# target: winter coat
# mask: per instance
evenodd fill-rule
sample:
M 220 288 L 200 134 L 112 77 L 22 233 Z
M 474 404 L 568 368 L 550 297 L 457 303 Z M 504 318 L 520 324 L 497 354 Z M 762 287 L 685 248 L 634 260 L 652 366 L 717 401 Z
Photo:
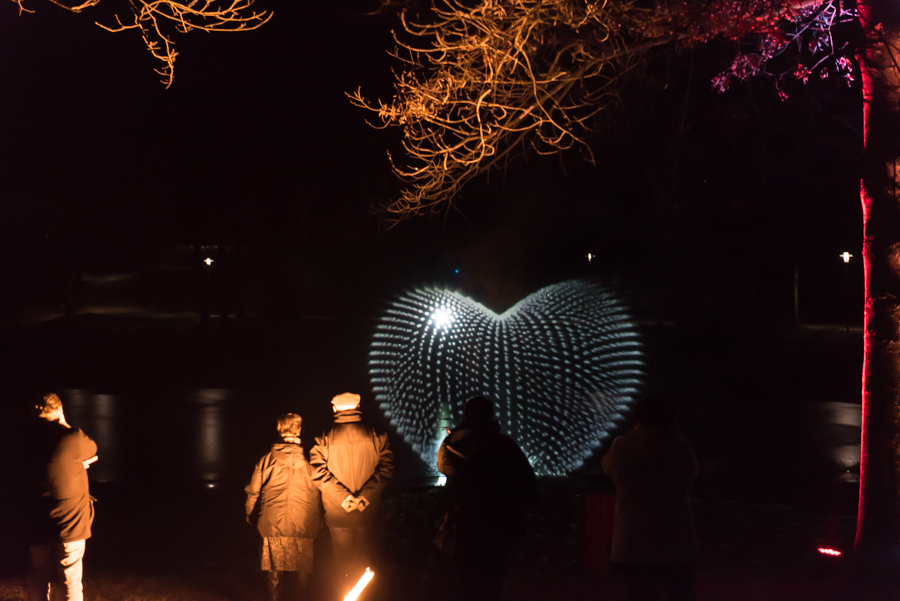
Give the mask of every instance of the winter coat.
M 322 528 L 322 513 L 319 493 L 312 481 L 312 470 L 300 445 L 288 443 L 272 444 L 271 451 L 260 459 L 255 468 L 250 483 L 245 488 L 246 498 L 245 509 L 249 521 L 256 524 L 262 537 L 274 537 L 315 538 Z
M 681 564 L 696 561 L 697 543 L 694 528 L 689 490 L 698 470 L 696 460 L 690 445 L 677 428 L 668 429 L 640 424 L 627 434 L 616 438 L 611 448 L 602 459 L 602 467 L 614 480 L 616 487 L 615 517 L 611 555 L 613 561 L 625 564 Z
M 57 422 L 39 420 L 31 437 L 29 497 L 34 501 L 29 506 L 29 539 L 32 544 L 44 544 L 82 540 L 91 537 L 91 528 L 94 517 L 93 500 L 90 495 L 87 472 L 83 462 L 97 454 L 97 444 L 81 430 L 76 428 L 68 428 Z
M 446 492 L 449 509 L 455 512 L 454 518 L 460 528 L 496 532 L 497 536 L 514 537 L 523 531 L 528 509 L 536 505 L 538 494 L 535 474 L 525 455 L 513 439 L 501 433 L 496 421 L 476 429 L 458 428 L 445 438 L 438 451 L 437 462 L 438 470 L 447 475 Z
M 377 518 L 382 491 L 393 474 L 393 454 L 386 434 L 377 432 L 373 427 L 362 421 L 358 410 L 336 411 L 334 428 L 317 439 L 310 455 L 310 462 L 314 471 L 314 480 L 321 491 L 327 526 L 345 528 L 371 526 Z M 369 504 L 363 511 L 355 510 L 348 513 L 340 506 L 349 495 L 365 498 Z

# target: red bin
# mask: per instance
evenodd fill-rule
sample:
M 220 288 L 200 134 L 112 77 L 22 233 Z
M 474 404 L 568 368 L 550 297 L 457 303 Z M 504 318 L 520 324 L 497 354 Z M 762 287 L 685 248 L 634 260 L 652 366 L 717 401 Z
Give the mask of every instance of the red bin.
M 578 494 L 582 522 L 581 527 L 586 572 L 590 574 L 605 574 L 609 572 L 610 551 L 614 525 L 615 495 L 610 493 L 593 492 Z

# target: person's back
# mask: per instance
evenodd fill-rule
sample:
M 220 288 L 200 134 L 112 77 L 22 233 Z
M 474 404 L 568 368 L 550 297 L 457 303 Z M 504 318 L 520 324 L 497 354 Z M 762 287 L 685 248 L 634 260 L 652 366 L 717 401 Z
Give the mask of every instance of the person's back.
M 284 597 L 282 577 L 288 573 L 302 597 L 313 567 L 314 539 L 320 533 L 322 526 L 322 512 L 318 489 L 313 484 L 311 467 L 305 457 L 300 438 L 302 419 L 298 414 L 288 413 L 279 417 L 276 428 L 283 441 L 272 445 L 270 451 L 257 462 L 249 484 L 245 488 L 246 497 L 245 508 L 248 522 L 255 524 L 262 538 L 260 568 L 265 573 L 270 598 L 274 601 Z
M 694 600 L 694 565 L 698 548 L 691 511 L 690 486 L 697 473 L 697 463 L 690 445 L 675 423 L 673 409 L 668 398 L 655 392 L 639 401 L 635 408 L 636 425 L 632 431 L 615 439 L 612 446 L 602 459 L 603 469 L 613 478 L 616 488 L 615 518 L 610 559 L 615 570 L 623 575 L 629 588 L 629 599 L 656 599 L 660 586 L 666 593 L 669 600 Z
M 89 492 L 87 469 L 96 458 L 97 444 L 79 429 L 73 428 L 66 422 L 61 400 L 53 393 L 44 396 L 42 403 L 36 406 L 38 418 L 31 432 L 28 453 L 28 481 L 25 486 L 29 500 L 27 514 L 29 545 L 31 560 L 27 595 L 29 600 L 47 598 L 48 591 L 65 590 L 65 598 L 72 601 L 82 601 L 82 560 L 94 517 L 93 500 Z
M 537 502 L 537 488 L 535 474 L 524 454 L 514 440 L 501 433 L 499 425 L 493 418 L 493 404 L 486 397 L 474 397 L 464 405 L 464 418 L 460 426 L 447 436 L 438 451 L 438 469 L 447 476 L 446 494 L 448 506 L 447 523 L 452 523 L 455 530 L 452 545 L 457 574 L 458 598 L 468 601 L 500 599 L 503 573 L 511 548 L 524 530 L 527 510 Z
M 310 455 L 316 485 L 321 491 L 326 523 L 330 533 L 336 569 L 341 581 L 339 587 L 345 594 L 352 585 L 377 559 L 377 530 L 382 493 L 393 474 L 393 454 L 386 434 L 380 433 L 362 420 L 359 394 L 345 393 L 333 397 L 334 424 L 330 430 L 317 439 Z
M 277 443 L 272 445 L 270 452 L 261 459 L 249 486 L 247 501 L 248 513 L 258 512 L 257 528 L 263 537 L 289 537 L 314 538 L 321 528 L 322 514 L 318 491 L 313 484 L 311 468 L 300 444 Z
M 361 421 L 336 422 L 322 440 L 328 447 L 328 455 L 324 465 L 328 472 L 349 491 L 361 491 L 376 471 L 379 463 L 378 436 L 371 426 Z M 349 514 L 340 508 L 345 497 L 338 495 L 325 495 L 324 500 L 330 524 L 340 523 L 357 518 L 361 521 L 372 521 L 378 507 L 367 513 Z M 376 496 L 369 494 L 368 502 L 377 501 Z
M 640 424 L 629 433 L 616 439 L 604 465 L 616 484 L 616 517 L 611 559 L 623 563 L 670 563 L 674 560 L 694 559 L 696 548 L 691 510 L 690 487 L 697 469 L 693 453 L 689 444 L 679 431 Z

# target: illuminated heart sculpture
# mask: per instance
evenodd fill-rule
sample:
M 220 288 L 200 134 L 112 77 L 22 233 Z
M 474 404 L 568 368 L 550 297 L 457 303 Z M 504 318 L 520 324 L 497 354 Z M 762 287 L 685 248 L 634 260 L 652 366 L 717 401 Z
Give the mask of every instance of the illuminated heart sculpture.
M 607 438 L 640 386 L 643 366 L 638 338 L 620 302 L 610 292 L 595 283 L 572 281 L 543 288 L 500 315 L 457 293 L 435 288 L 420 289 L 400 296 L 380 320 L 371 345 L 369 364 L 373 389 L 381 408 L 399 433 L 429 465 L 434 465 L 436 449 L 445 434 L 444 427 L 454 427 L 461 420 L 463 403 L 478 394 L 492 399 L 502 430 L 517 441 L 538 473 L 560 475 L 577 468 Z

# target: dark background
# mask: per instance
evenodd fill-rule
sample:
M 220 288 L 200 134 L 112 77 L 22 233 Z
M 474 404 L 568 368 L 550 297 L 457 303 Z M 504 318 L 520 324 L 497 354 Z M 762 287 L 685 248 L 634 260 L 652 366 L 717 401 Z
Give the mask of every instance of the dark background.
M 122 434 L 128 441 L 120 483 L 94 486 L 100 499 L 95 562 L 133 564 L 194 535 L 168 559 L 186 569 L 214 545 L 252 545 L 253 535 L 239 534 L 241 489 L 253 463 L 269 446 L 274 416 L 288 409 L 304 413 L 304 444 L 329 423 L 329 397 L 346 390 L 362 392 L 367 416 L 384 426 L 371 398 L 366 367 L 368 341 L 380 313 L 397 291 L 424 284 L 447 284 L 500 312 L 542 286 L 575 277 L 594 277 L 613 287 L 631 309 L 646 350 L 646 387 L 667 390 L 676 398 L 702 467 L 697 493 L 701 499 L 748 499 L 852 516 L 856 484 L 827 459 L 832 445 L 858 441 L 858 430 L 820 425 L 815 408 L 825 402 L 858 403 L 862 356 L 861 217 L 857 163 L 861 148 L 861 91 L 832 77 L 805 85 L 783 82 L 791 98 L 782 103 L 771 80 L 750 81 L 720 95 L 710 91 L 709 79 L 727 66 L 736 49 L 725 43 L 693 49 L 660 49 L 622 89 L 622 104 L 605 115 L 593 145 L 595 166 L 574 153 L 536 159 L 470 184 L 448 213 L 414 219 L 387 231 L 373 208 L 398 192 L 384 150 L 397 147 L 399 133 L 372 129 L 344 95 L 360 87 L 369 98 L 390 97 L 392 15 L 366 15 L 377 3 L 353 1 L 258 3 L 276 12 L 271 22 L 253 33 L 178 36 L 175 82 L 168 90 L 158 83 L 152 60 L 135 32 L 110 34 L 92 24 L 112 21 L 108 13 L 76 15 L 34 0 L 22 16 L 13 2 L 0 3 L 0 413 L 4 458 L 11 458 L 34 393 L 47 389 L 113 394 L 122 398 Z M 208 387 L 234 392 L 224 414 L 227 444 L 221 488 L 204 492 L 185 460 L 193 409 L 179 400 Z M 406 487 L 422 465 L 400 441 L 394 441 Z M 21 549 L 11 542 L 3 549 L 4 570 L 21 573 Z M 587 488 L 601 486 L 594 461 L 575 480 Z M 149 536 L 146 555 L 122 541 Z M 20 542 L 14 522 L 5 519 L 6 540 Z M 855 256 L 846 266 L 837 255 L 846 250 Z M 795 273 L 800 323 L 794 320 Z

